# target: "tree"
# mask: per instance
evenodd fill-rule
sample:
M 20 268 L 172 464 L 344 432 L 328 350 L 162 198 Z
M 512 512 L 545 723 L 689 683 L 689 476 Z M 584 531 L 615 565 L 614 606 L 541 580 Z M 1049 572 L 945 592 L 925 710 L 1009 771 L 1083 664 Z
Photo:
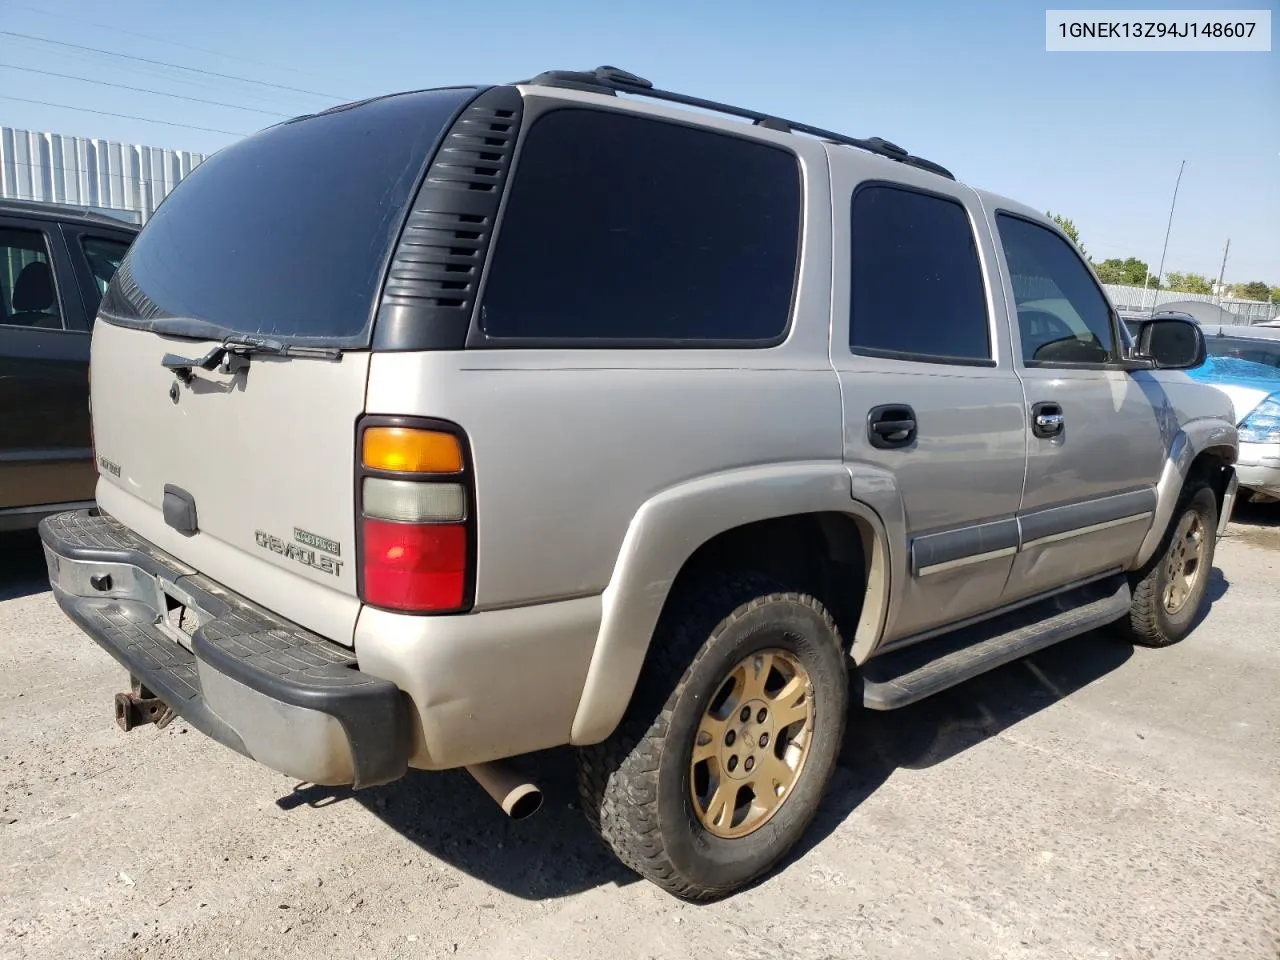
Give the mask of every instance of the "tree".
M 1258 301 L 1269 301 L 1272 296 L 1272 288 L 1267 284 L 1260 281 L 1251 281 L 1253 282 L 1235 284 L 1232 291 L 1235 298 Z
M 1166 276 L 1166 289 L 1177 292 L 1200 294 L 1212 294 L 1213 283 L 1202 275 L 1191 273 L 1184 274 L 1176 272 L 1168 272 Z
M 1092 261 L 1081 243 L 1078 230 L 1072 220 L 1065 218 L 1060 215 L 1055 215 L 1046 210 L 1046 216 L 1053 220 L 1063 231 L 1077 246 L 1084 257 L 1091 262 Z
M 1105 283 L 1141 286 L 1145 284 L 1150 288 L 1158 287 L 1157 278 L 1149 276 L 1149 264 L 1135 257 L 1129 257 L 1123 260 L 1113 257 L 1095 265 L 1100 279 Z

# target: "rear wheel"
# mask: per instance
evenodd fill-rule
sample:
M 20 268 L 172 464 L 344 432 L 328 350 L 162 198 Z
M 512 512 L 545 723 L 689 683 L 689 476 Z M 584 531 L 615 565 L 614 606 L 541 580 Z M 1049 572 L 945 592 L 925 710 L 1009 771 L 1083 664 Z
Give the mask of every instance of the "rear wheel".
M 627 866 L 683 899 L 705 900 L 728 894 L 768 870 L 793 846 L 813 818 L 835 765 L 847 711 L 847 670 L 837 627 L 823 606 L 811 596 L 790 592 L 757 575 L 719 576 L 695 593 L 674 601 L 656 630 L 650 654 L 626 717 L 609 740 L 578 752 L 581 795 L 590 821 L 603 840 Z
M 1126 631 L 1133 641 L 1142 645 L 1157 647 L 1169 646 L 1183 639 L 1191 630 L 1206 593 L 1216 545 L 1217 503 L 1213 490 L 1207 484 L 1195 483 L 1184 491 L 1161 549 L 1149 563 L 1133 587 L 1133 599 Z

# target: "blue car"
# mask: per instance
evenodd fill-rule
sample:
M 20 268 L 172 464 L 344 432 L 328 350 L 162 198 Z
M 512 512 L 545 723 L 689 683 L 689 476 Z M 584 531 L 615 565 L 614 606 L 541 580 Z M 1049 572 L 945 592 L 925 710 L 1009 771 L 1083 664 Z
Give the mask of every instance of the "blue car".
M 1231 397 L 1238 420 L 1239 457 L 1236 469 L 1240 486 L 1254 492 L 1254 499 L 1280 499 L 1280 328 L 1236 325 L 1203 325 L 1208 355 L 1203 366 L 1187 372 L 1193 379 L 1216 387 Z

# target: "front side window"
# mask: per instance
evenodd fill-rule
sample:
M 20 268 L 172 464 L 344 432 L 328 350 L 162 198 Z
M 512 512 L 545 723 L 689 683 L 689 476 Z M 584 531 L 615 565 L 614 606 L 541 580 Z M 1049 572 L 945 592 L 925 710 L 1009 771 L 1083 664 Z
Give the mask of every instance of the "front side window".
M 0 325 L 46 329 L 60 329 L 64 327 L 58 302 L 52 263 L 44 234 L 35 230 L 0 227 Z
M 798 260 L 801 214 L 801 181 L 797 157 L 788 151 L 750 139 L 613 112 L 564 108 L 542 115 L 529 130 L 521 150 L 485 284 L 479 326 L 486 338 L 585 344 L 596 341 L 693 347 L 722 342 L 751 346 L 777 342 L 788 328 Z
M 1048 364 L 1102 364 L 1115 356 L 1110 304 L 1069 242 L 1048 228 L 1011 215 L 998 214 L 997 224 L 1014 294 L 1024 363 L 1031 365 Z
M 874 185 L 856 191 L 852 204 L 851 227 L 852 258 L 851 267 L 850 349 L 856 354 L 933 362 L 989 363 L 991 359 L 990 324 L 982 270 L 969 217 L 963 206 L 954 200 L 895 187 Z

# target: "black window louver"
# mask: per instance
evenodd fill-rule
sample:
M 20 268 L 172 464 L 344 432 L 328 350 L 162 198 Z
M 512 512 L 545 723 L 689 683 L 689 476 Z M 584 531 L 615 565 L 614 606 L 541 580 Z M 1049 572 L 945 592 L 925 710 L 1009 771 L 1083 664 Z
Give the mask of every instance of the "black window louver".
M 493 87 L 476 98 L 453 123 L 432 160 L 403 229 L 387 273 L 379 306 L 373 347 L 378 350 L 459 349 L 463 347 L 521 121 L 523 100 L 515 87 Z

